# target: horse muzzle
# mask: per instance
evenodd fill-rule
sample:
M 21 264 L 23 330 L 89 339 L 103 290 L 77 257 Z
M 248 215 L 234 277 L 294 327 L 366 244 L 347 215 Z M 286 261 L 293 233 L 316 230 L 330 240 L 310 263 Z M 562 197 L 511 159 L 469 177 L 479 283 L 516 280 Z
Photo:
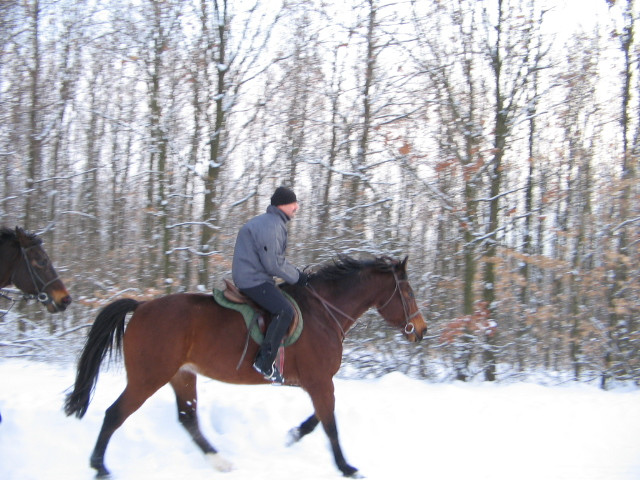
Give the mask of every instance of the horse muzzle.
M 72 303 L 72 299 L 66 290 L 61 291 L 54 291 L 52 296 L 45 293 L 38 294 L 37 300 L 45 306 L 47 310 L 51 313 L 56 313 L 64 311 Z
M 421 314 L 417 314 L 412 320 L 408 321 L 406 325 L 403 332 L 406 338 L 411 342 L 418 342 L 422 340 L 427 331 L 427 325 L 424 319 Z

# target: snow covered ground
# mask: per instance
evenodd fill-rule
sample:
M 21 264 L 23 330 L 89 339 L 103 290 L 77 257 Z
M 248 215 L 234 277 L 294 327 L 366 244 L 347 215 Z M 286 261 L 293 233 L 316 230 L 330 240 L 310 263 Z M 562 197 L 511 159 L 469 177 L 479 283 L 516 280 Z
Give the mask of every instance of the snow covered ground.
M 408 479 L 569 480 L 640 480 L 640 390 L 626 389 L 607 392 L 585 385 L 546 387 L 528 383 L 505 385 L 429 384 L 395 374 L 373 381 L 336 380 L 337 415 L 343 449 L 348 460 L 370 480 Z M 231 386 L 200 377 L 199 402 L 201 425 L 211 441 L 236 468 L 230 473 L 214 472 L 177 422 L 172 391 L 165 386 L 125 423 L 114 436 L 107 452 L 106 463 L 116 480 L 166 479 L 285 480 L 341 478 L 331 456 L 325 434 L 320 428 L 292 447 L 285 447 L 286 432 L 311 414 L 310 400 L 301 389 L 269 386 L 255 387 Z M 0 480 L 91 479 L 94 473 L 87 463 L 105 411 L 124 386 L 124 370 L 116 366 L 101 375 L 92 405 L 83 420 L 66 417 L 61 410 L 65 390 L 73 383 L 74 367 L 0 358 Z

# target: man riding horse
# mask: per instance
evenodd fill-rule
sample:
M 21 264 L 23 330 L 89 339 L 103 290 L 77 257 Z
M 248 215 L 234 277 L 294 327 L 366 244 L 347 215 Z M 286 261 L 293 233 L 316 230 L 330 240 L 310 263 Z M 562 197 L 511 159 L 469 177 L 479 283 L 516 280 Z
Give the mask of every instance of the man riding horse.
M 253 367 L 267 379 L 275 383 L 284 383 L 284 379 L 275 364 L 279 347 L 292 322 L 294 315 L 294 308 L 275 284 L 274 277 L 279 277 L 290 284 L 306 285 L 309 277 L 286 260 L 285 255 L 287 244 L 287 224 L 295 215 L 299 208 L 296 195 L 291 189 L 281 186 L 274 191 L 266 212 L 251 219 L 239 230 L 235 245 L 232 267 L 232 275 L 234 283 L 244 294 L 271 314 L 272 318 L 255 360 Z

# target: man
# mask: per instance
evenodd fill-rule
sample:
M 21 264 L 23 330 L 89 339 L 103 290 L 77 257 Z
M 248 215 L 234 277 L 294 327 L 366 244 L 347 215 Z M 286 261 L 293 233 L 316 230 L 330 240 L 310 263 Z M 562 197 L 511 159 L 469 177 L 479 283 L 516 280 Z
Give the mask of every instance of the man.
M 232 275 L 234 283 L 246 295 L 272 315 L 272 319 L 253 365 L 255 369 L 267 379 L 275 383 L 284 383 L 284 378 L 275 365 L 275 361 L 279 347 L 291 324 L 294 314 L 293 307 L 276 285 L 273 277 L 279 277 L 289 284 L 307 285 L 308 276 L 284 259 L 287 242 L 287 223 L 295 216 L 299 207 L 295 193 L 291 189 L 281 186 L 276 189 L 271 198 L 271 203 L 266 212 L 248 221 L 240 230 L 236 240 L 232 266 Z

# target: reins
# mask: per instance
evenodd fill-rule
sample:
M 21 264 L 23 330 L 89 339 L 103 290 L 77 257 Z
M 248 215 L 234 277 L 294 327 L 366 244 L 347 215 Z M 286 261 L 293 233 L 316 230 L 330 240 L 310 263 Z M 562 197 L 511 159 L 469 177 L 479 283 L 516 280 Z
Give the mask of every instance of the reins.
M 342 326 L 338 320 L 333 313 L 332 310 L 350 320 L 354 323 L 358 320 L 353 318 L 334 305 L 327 301 L 317 293 L 317 292 L 312 286 L 308 285 L 307 288 L 312 294 L 321 304 L 325 309 L 330 316 L 336 323 L 342 335 L 342 341 L 346 337 L 346 333 Z
M 0 289 L 0 298 L 5 299 L 11 302 L 9 306 L 6 310 L 0 310 L 0 318 L 4 317 L 8 314 L 15 304 L 17 300 L 13 297 L 9 295 L 14 292 L 7 289 Z M 17 291 L 15 291 L 19 293 L 21 292 Z

